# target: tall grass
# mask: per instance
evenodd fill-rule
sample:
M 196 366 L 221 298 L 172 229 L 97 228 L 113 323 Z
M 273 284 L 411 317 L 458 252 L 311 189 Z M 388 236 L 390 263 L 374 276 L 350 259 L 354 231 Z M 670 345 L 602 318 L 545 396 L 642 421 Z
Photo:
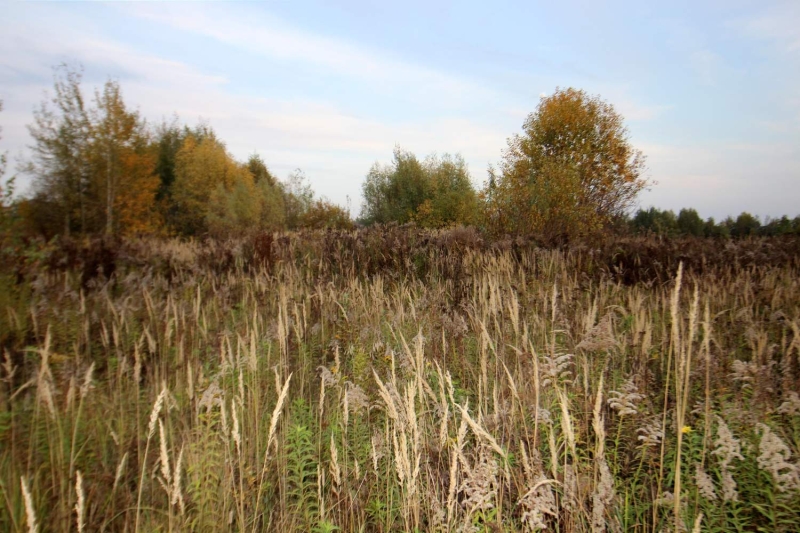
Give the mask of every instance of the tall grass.
M 29 269 L 24 278 L 25 306 L 8 307 L 0 395 L 0 529 L 7 531 L 501 531 L 800 531 L 800 336 L 800 287 L 797 263 L 739 268 L 723 265 L 674 269 L 671 280 L 643 280 L 592 271 L 589 251 L 559 251 L 513 246 L 474 246 L 465 238 L 432 233 L 430 240 L 450 243 L 439 250 L 398 241 L 397 245 L 356 233 L 347 235 L 347 244 L 281 235 L 268 260 L 253 262 L 246 247 L 167 241 L 129 242 L 112 280 L 82 277 L 74 267 Z

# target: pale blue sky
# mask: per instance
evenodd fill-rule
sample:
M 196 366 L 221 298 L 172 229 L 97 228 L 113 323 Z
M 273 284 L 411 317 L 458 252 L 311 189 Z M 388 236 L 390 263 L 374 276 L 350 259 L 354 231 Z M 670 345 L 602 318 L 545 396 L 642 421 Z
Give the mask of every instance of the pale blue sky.
M 295 168 L 303 169 L 317 192 L 343 205 L 350 196 L 355 215 L 361 203 L 361 183 L 374 161 L 388 162 L 396 144 L 423 156 L 432 152 L 462 153 L 478 186 L 486 179 L 486 166 L 499 162 L 507 137 L 517 132 L 540 98 L 558 86 L 582 88 L 611 102 L 626 119 L 633 144 L 648 155 L 649 176 L 657 183 L 641 199 L 641 207 L 696 207 L 702 216 L 722 217 L 747 210 L 760 216 L 800 215 L 800 0 L 780 2 L 749 1 L 679 2 L 460 2 L 410 1 L 389 3 L 365 0 L 337 2 L 98 3 L 78 2 L 4 2 L 0 8 L 0 97 L 3 101 L 1 150 L 7 150 L 12 158 L 24 156 L 33 109 L 52 85 L 52 67 L 63 61 L 83 63 L 87 93 L 111 75 L 120 81 L 126 100 L 153 123 L 177 113 L 182 122 L 208 121 L 238 159 L 257 151 L 282 179 Z

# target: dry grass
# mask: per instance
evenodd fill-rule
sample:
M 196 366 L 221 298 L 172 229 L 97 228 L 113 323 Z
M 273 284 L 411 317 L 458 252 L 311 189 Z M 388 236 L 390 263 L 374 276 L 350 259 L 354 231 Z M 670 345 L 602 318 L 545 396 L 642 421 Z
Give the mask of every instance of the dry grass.
M 78 263 L 46 268 L 47 261 L 27 265 L 18 289 L 26 304 L 5 309 L 0 422 L 0 530 L 109 531 L 501 531 L 720 531 L 743 530 L 796 531 L 800 528 L 800 400 L 800 287 L 796 257 L 746 268 L 689 259 L 670 276 L 613 272 L 590 250 L 543 250 L 524 243 L 489 243 L 463 236 L 390 228 L 383 233 L 277 235 L 255 260 L 247 243 L 128 242 L 118 250 L 113 280 L 85 274 Z

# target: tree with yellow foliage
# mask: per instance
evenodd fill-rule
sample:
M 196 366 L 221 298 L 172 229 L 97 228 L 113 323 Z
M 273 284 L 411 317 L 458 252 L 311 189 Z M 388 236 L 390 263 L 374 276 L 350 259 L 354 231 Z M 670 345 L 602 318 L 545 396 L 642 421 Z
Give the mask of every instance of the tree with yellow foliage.
M 93 172 L 93 188 L 105 213 L 96 217 L 104 219 L 105 233 L 109 235 L 116 234 L 130 235 L 157 232 L 162 225 L 154 202 L 159 184 L 159 179 L 155 172 L 155 158 L 148 148 L 149 139 L 145 123 L 137 112 L 128 110 L 123 100 L 119 84 L 110 79 L 105 85 L 102 92 L 96 93 L 96 108 L 92 112 L 88 152 Z
M 233 224 L 243 224 L 251 218 L 248 213 L 256 209 L 250 204 L 256 201 L 253 175 L 246 168 L 238 163 L 230 156 L 222 142 L 217 139 L 212 131 L 200 137 L 194 134 L 188 134 L 176 156 L 175 171 L 175 179 L 172 185 L 172 201 L 174 205 L 174 222 L 178 231 L 184 234 L 193 235 L 205 233 L 209 229 L 208 222 L 217 223 L 228 208 L 239 210 L 239 214 L 232 218 L 239 220 Z M 229 193 L 232 197 L 223 199 Z
M 524 124 L 522 134 L 510 137 L 498 176 L 492 174 L 484 193 L 487 210 L 487 225 L 496 232 L 536 234 L 546 239 L 574 238 L 598 233 L 617 217 L 624 214 L 633 204 L 637 195 L 647 184 L 643 154 L 632 147 L 622 118 L 611 105 L 596 96 L 589 96 L 583 90 L 559 89 L 551 96 L 542 98 L 535 112 L 530 114 Z

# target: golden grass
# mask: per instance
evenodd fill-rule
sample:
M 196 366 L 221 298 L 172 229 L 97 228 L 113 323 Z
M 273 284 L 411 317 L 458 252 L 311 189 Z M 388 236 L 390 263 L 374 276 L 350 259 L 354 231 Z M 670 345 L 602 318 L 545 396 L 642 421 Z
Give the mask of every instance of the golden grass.
M 242 250 L 222 269 L 219 244 L 164 241 L 132 245 L 138 256 L 118 268 L 115 280 L 82 288 L 75 271 L 42 271 L 30 280 L 29 318 L 8 310 L 15 337 L 27 342 L 5 349 L 0 398 L 0 530 L 14 531 L 124 531 L 407 531 L 658 531 L 799 530 L 800 410 L 795 406 L 800 378 L 800 273 L 793 265 L 695 270 L 678 268 L 670 282 L 624 284 L 612 277 L 587 275 L 586 257 L 575 251 L 446 248 L 440 253 L 410 247 L 401 261 L 374 273 L 339 249 L 287 234 L 275 262 L 254 268 Z M 365 240 L 361 251 L 372 266 L 386 263 L 394 252 Z

